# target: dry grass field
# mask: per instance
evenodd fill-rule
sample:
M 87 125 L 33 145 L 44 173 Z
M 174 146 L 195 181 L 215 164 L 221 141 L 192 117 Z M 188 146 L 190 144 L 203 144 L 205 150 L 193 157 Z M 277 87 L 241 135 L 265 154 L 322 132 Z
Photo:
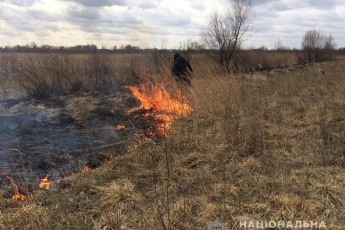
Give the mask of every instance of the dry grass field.
M 207 223 L 217 219 L 228 223 L 229 229 L 239 229 L 240 221 L 282 220 L 291 221 L 324 221 L 328 229 L 342 229 L 345 225 L 345 63 L 340 57 L 337 61 L 304 65 L 293 65 L 297 59 L 293 56 L 277 58 L 268 55 L 265 60 L 269 63 L 270 58 L 285 66 L 271 70 L 232 74 L 225 74 L 218 70 L 203 56 L 192 55 L 190 59 L 195 70 L 191 89 L 183 91 L 194 111 L 187 117 L 176 120 L 163 141 L 145 141 L 116 156 L 110 161 L 98 168 L 87 172 L 74 174 L 52 182 L 52 190 L 36 190 L 24 203 L 0 198 L 0 229 L 207 229 Z M 64 79 L 61 83 L 61 89 L 68 91 L 71 85 L 67 84 L 68 79 L 80 80 L 83 85 L 105 78 L 107 83 L 112 82 L 122 85 L 137 82 L 142 65 L 150 65 L 151 70 L 150 77 L 163 79 L 167 86 L 176 84 L 169 72 L 170 60 L 169 53 L 162 58 L 135 56 L 101 56 L 111 63 L 105 73 L 93 59 L 93 66 L 81 62 L 69 68 L 71 73 L 62 72 Z M 8 57 L 1 59 L 18 62 L 21 57 Z M 26 79 L 30 77 L 29 72 L 18 70 Z M 37 62 L 37 73 L 42 63 Z M 44 76 L 54 76 L 45 71 Z M 62 62 L 71 65 L 76 62 Z

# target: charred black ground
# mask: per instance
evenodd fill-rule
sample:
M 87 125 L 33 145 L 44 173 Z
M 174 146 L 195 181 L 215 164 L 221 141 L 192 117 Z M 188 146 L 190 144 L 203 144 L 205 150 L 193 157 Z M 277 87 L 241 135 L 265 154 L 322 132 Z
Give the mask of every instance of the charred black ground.
M 0 186 L 10 186 L 9 176 L 18 182 L 20 190 L 24 193 L 36 188 L 40 179 L 47 175 L 52 179 L 60 178 L 75 172 L 80 172 L 85 165 L 91 168 L 96 168 L 112 157 L 123 152 L 135 142 L 146 137 L 157 141 L 162 137 L 156 129 L 157 125 L 161 122 L 154 117 L 154 109 L 147 110 L 139 109 L 129 113 L 128 111 L 139 106 L 141 102 L 133 96 L 129 90 L 119 87 L 111 93 L 105 94 L 94 92 L 86 92 L 74 95 L 53 97 L 48 100 L 39 100 L 29 97 L 4 100 L 0 102 L 3 113 L 0 117 L 0 151 L 1 163 Z M 9 191 L 8 197 L 12 196 Z

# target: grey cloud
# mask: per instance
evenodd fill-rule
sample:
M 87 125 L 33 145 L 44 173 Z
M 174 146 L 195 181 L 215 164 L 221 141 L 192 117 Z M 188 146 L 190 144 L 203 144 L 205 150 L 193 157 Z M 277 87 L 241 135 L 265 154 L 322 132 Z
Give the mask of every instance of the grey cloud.
M 35 35 L 39 37 L 44 38 L 48 36 L 49 36 L 49 32 L 48 34 L 46 30 L 38 30 L 40 31 L 36 31 L 35 34 Z
M 45 11 L 36 9 L 30 9 L 27 11 L 27 15 L 31 17 L 30 18 L 43 22 L 55 22 L 60 20 L 63 16 L 63 15 L 49 13 Z
M 152 9 L 156 7 L 157 7 L 157 1 L 144 1 L 138 4 L 139 9 L 140 8 L 145 9 Z
M 254 0 L 252 1 L 253 5 L 258 5 L 265 4 L 271 2 L 277 2 L 274 0 Z
M 178 10 L 173 10 L 165 4 L 165 0 L 137 0 L 133 1 L 125 0 L 58 0 L 62 6 L 55 12 L 49 11 L 43 8 L 45 4 L 41 4 L 41 0 L 0 0 L 0 14 L 1 34 L 10 41 L 10 37 L 23 38 L 23 42 L 30 31 L 30 37 L 33 33 L 38 39 L 45 37 L 48 41 L 50 35 L 55 35 L 55 32 L 59 31 L 57 40 L 68 42 L 63 36 L 73 34 L 85 33 L 91 37 L 99 35 L 101 39 L 107 39 L 113 41 L 120 39 L 130 41 L 129 39 L 139 39 L 138 34 L 142 33 L 169 38 L 169 36 L 183 37 L 190 36 L 197 37 L 204 22 L 198 15 L 203 15 L 207 5 L 196 0 L 186 2 L 185 7 Z M 255 12 L 253 44 L 258 45 L 264 44 L 268 47 L 273 46 L 275 41 L 280 37 L 284 45 L 298 47 L 306 30 L 314 28 L 325 30 L 326 33 L 332 33 L 340 47 L 345 46 L 343 25 L 345 19 L 343 10 L 339 5 L 345 5 L 345 0 L 307 0 L 303 1 L 297 0 L 252 0 Z M 227 4 L 230 0 L 217 0 L 217 3 Z M 105 7 L 118 5 L 126 7 Z
M 7 33 L 9 37 L 11 33 L 13 34 L 31 32 L 36 34 L 36 35 L 41 37 L 49 31 L 60 31 L 59 26 L 55 22 L 59 20 L 59 18 L 57 15 L 53 15 L 43 10 L 34 9 L 31 7 L 18 7 L 4 3 L 0 2 L 0 6 L 1 10 L 0 19 L 4 22 Z M 0 33 L 4 33 L 3 31 Z
M 142 10 L 140 9 L 145 10 L 158 8 L 161 2 L 165 0 L 137 0 L 134 2 L 128 3 L 127 6 L 128 10 L 130 10 L 130 11 L 136 8 Z
M 101 8 L 89 7 L 74 7 L 67 10 L 66 14 L 66 21 L 75 25 L 79 27 L 82 31 L 94 33 L 111 34 L 120 34 L 131 33 L 137 30 L 140 30 L 142 26 L 142 21 L 137 18 L 130 12 L 125 12 L 119 13 L 115 15 L 111 15 L 107 14 L 105 10 Z
M 307 6 L 316 7 L 322 9 L 326 9 L 335 7 L 337 5 L 337 1 L 335 0 L 308 0 L 305 2 L 309 5 Z
M 22 6 L 30 6 L 34 4 L 37 0 L 0 0 L 0 2 L 4 2 L 15 5 Z
M 189 17 L 175 17 L 171 18 L 162 18 L 160 21 L 163 27 L 165 24 L 165 26 L 180 27 L 184 27 L 190 23 L 191 22 L 191 18 Z
M 305 0 L 306 1 L 294 0 L 287 1 L 281 0 L 256 0 L 252 2 L 255 7 L 264 7 L 268 8 L 272 10 L 281 11 L 294 10 L 304 8 L 317 8 L 323 10 L 330 10 L 328 9 L 333 8 L 338 5 L 339 5 L 339 0 Z
M 344 22 L 344 19 L 340 13 L 335 13 L 335 8 L 340 5 L 345 3 L 338 0 L 322 1 L 324 0 L 305 0 L 307 1 L 292 0 L 288 1 L 255 1 L 254 9 L 256 13 L 256 18 L 254 22 L 254 32 L 252 42 L 258 45 L 263 44 L 269 47 L 273 48 L 274 43 L 279 37 L 283 42 L 283 44 L 292 47 L 299 47 L 304 34 L 307 30 L 315 28 L 324 30 L 328 33 L 332 33 L 337 43 L 339 41 L 344 42 L 339 32 L 343 26 Z
M 260 33 L 266 33 L 272 31 L 272 27 L 271 24 L 259 24 L 261 25 L 256 25 L 255 30 L 255 32 Z
M 49 25 L 45 25 L 45 29 L 46 28 L 51 31 L 56 32 L 61 31 L 61 29 L 58 25 L 52 24 L 47 24 Z
M 259 7 L 255 9 L 255 21 L 263 19 L 268 20 L 266 19 L 272 20 L 270 19 L 275 18 L 279 16 L 279 12 L 273 10 L 269 8 L 268 8 Z
M 295 7 L 292 7 L 292 6 L 285 3 L 274 2 L 271 6 L 271 8 L 270 6 L 271 10 L 278 11 L 285 11 L 293 9 Z
M 17 19 L 17 20 L 7 24 L 9 26 L 15 30 L 17 30 L 23 32 L 35 32 L 35 29 L 36 31 L 38 27 L 34 25 L 34 24 L 30 22 L 26 22 L 26 20 L 22 19 Z
M 73 2 L 78 3 L 78 4 L 86 6 L 94 7 L 111 6 L 116 5 L 121 6 L 125 6 L 127 5 L 127 1 L 125 0 L 64 0 L 62 1 Z
M 3 9 L 0 16 L 0 20 L 4 21 L 4 22 L 8 27 L 18 31 L 32 31 L 33 29 L 32 25 L 32 21 L 27 19 L 26 14 L 25 14 L 20 10 L 18 10 L 10 8 L 3 8 Z M 7 20 L 10 19 L 12 20 Z
M 11 29 L 7 28 L 1 30 L 1 35 L 4 35 L 10 37 L 19 37 L 23 36 L 21 31 Z
M 71 18 L 80 18 L 88 20 L 96 20 L 100 19 L 102 15 L 101 14 L 100 9 L 96 8 L 84 7 L 73 7 L 67 10 L 67 15 Z

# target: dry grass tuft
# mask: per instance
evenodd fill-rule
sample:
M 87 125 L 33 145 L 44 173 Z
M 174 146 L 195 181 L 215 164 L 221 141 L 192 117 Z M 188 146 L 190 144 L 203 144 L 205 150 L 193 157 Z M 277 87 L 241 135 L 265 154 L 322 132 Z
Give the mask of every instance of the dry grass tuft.
M 105 194 L 101 196 L 102 198 L 102 202 L 104 206 L 111 205 L 116 206 L 120 203 L 133 202 L 139 202 L 143 199 L 142 198 L 139 193 L 136 192 L 134 186 L 130 181 L 126 180 L 118 182 L 116 181 L 111 182 L 108 186 L 104 186 L 99 189 Z

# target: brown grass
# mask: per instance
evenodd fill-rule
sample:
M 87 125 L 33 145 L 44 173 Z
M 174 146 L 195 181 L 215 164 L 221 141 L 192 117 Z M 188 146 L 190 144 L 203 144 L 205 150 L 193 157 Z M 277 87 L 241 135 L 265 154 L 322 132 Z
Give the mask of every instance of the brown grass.
M 276 68 L 280 68 L 296 64 L 298 60 L 298 51 L 278 51 L 256 50 L 243 50 L 234 55 L 233 59 L 234 67 L 234 71 L 239 72 L 251 72 L 257 70 L 262 70 Z
M 329 229 L 341 229 L 345 224 L 345 169 L 345 113 L 345 88 L 344 61 L 337 61 L 265 73 L 229 75 L 218 74 L 209 64 L 196 61 L 192 92 L 186 93 L 195 110 L 191 116 L 175 123 L 174 128 L 162 143 L 144 143 L 135 149 L 115 157 L 112 161 L 93 171 L 71 176 L 55 183 L 53 191 L 36 191 L 28 202 L 17 202 L 1 199 L 0 204 L 0 227 L 6 229 L 207 229 L 207 222 L 218 219 L 227 222 L 230 229 L 239 229 L 239 220 L 285 220 L 324 221 Z M 169 62 L 161 70 L 169 82 L 168 71 Z
M 91 54 L 39 54 L 32 53 L 28 54 L 0 54 L 0 75 L 3 81 L 7 83 L 9 79 L 17 82 L 27 94 L 40 99 L 47 99 L 52 96 L 57 96 L 77 93 L 81 91 L 89 91 L 91 90 L 106 93 L 111 90 L 120 85 L 137 83 L 140 77 L 141 67 L 150 62 L 148 54 L 112 54 L 112 55 L 95 53 Z

